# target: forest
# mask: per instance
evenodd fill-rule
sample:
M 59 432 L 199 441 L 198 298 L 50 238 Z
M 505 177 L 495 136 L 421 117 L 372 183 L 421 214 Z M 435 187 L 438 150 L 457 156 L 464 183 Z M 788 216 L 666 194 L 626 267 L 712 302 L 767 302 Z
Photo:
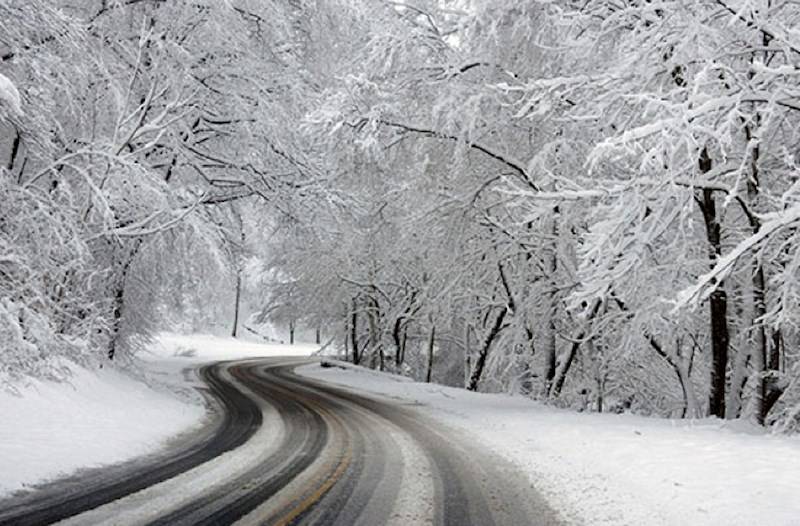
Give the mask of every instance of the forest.
M 673 418 L 742 418 L 788 434 L 800 430 L 800 5 L 790 0 L 555 0 L 1 0 L 0 5 L 0 385 L 8 387 L 29 377 L 61 378 L 65 361 L 126 367 L 151 336 L 160 330 L 254 332 L 270 324 L 315 335 L 319 343 L 356 364 L 471 390 L 509 392 L 580 411 L 633 413 Z

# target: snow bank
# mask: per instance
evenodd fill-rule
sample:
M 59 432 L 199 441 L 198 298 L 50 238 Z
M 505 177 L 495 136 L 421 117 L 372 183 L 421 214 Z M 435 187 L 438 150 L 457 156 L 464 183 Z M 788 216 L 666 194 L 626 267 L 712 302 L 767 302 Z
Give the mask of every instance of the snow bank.
M 68 384 L 34 380 L 20 389 L 18 395 L 0 391 L 0 495 L 23 489 L 27 486 L 87 467 L 93 467 L 127 460 L 157 450 L 169 438 L 198 424 L 206 413 L 199 403 L 182 400 L 169 391 L 155 389 L 120 372 L 111 369 L 89 370 L 71 365 L 72 377 Z
M 714 420 L 672 421 L 623 415 L 578 414 L 549 408 L 520 397 L 481 394 L 430 384 L 423 384 L 350 366 L 325 368 L 313 364 L 297 370 L 303 375 L 418 404 L 426 414 L 473 435 L 477 440 L 525 470 L 533 483 L 570 524 L 643 525 L 800 525 L 800 439 L 766 435 L 759 429 Z

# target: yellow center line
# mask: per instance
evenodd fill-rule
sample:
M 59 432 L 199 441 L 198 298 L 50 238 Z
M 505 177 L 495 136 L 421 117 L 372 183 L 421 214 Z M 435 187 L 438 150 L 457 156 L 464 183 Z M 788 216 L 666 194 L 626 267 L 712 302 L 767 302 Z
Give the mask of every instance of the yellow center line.
M 306 485 L 307 490 L 300 493 L 303 494 L 312 488 L 317 487 L 314 491 L 309 494 L 299 503 L 292 509 L 277 520 L 274 524 L 280 526 L 287 526 L 318 502 L 342 476 L 351 463 L 352 457 L 352 445 L 350 440 L 346 438 L 346 449 L 336 468 L 327 478 L 324 476 L 314 480 Z M 337 426 L 344 431 L 344 427 L 338 417 L 336 417 L 311 400 L 306 399 L 306 402 L 313 406 L 320 415 L 326 416 L 330 419 L 336 421 Z

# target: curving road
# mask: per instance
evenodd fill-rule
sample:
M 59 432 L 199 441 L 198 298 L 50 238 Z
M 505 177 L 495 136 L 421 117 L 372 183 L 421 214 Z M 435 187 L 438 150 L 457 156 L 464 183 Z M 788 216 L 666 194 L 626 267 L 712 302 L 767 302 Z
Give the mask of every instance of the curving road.
M 456 432 L 419 415 L 413 408 L 358 395 L 346 390 L 295 375 L 292 369 L 307 362 L 295 359 L 264 359 L 221 363 L 202 368 L 199 373 L 209 387 L 207 395 L 217 417 L 202 431 L 178 439 L 162 454 L 115 467 L 85 472 L 0 504 L 0 525 L 60 524 L 245 525 L 279 524 L 408 525 L 418 524 L 469 525 L 557 525 L 554 514 L 525 479 L 502 460 L 473 446 Z

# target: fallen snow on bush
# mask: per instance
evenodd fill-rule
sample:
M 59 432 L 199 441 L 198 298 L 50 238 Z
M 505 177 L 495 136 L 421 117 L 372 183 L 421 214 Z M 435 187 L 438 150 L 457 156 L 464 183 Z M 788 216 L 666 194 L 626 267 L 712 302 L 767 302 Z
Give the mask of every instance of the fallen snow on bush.
M 524 469 L 533 483 L 570 524 L 638 525 L 754 525 L 788 526 L 800 524 L 800 439 L 765 434 L 759 429 L 739 423 L 727 423 L 716 420 L 674 421 L 625 415 L 580 414 L 549 408 L 521 397 L 481 394 L 430 384 L 425 384 L 348 365 L 344 368 L 309 365 L 297 370 L 304 375 L 419 405 L 421 411 L 475 437 L 480 442 Z

